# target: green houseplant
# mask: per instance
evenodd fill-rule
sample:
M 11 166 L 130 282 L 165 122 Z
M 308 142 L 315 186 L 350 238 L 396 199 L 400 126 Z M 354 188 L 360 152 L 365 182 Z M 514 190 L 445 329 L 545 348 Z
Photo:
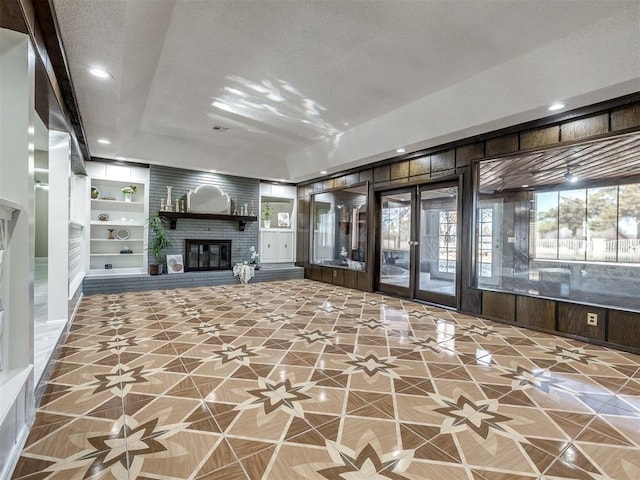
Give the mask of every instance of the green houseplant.
M 270 228 L 270 226 L 272 215 L 272 209 L 270 203 L 267 202 L 262 204 L 262 215 L 264 223 L 264 228 Z
M 166 235 L 164 228 L 164 218 L 159 216 L 159 212 L 157 212 L 149 218 L 148 223 L 149 231 L 150 235 L 150 239 L 148 247 L 155 259 L 156 263 L 149 266 L 149 273 L 152 275 L 157 275 L 162 273 L 162 251 L 167 248 L 173 245 Z
M 124 199 L 125 201 L 130 202 L 132 201 L 132 196 L 137 193 L 137 186 L 133 184 L 132 185 L 126 186 L 121 189 L 122 194 L 123 192 Z

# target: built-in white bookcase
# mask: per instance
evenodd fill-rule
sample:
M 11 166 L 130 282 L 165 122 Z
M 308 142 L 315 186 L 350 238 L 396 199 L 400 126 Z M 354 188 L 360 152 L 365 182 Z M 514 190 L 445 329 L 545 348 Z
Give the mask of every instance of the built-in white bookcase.
M 290 263 L 295 261 L 295 231 L 296 209 L 296 186 L 278 185 L 267 183 L 260 183 L 260 218 L 260 263 Z M 270 220 L 265 224 L 265 211 L 270 213 Z
M 90 200 L 89 219 L 90 231 L 89 240 L 89 275 L 110 275 L 147 273 L 147 227 L 149 188 L 149 169 L 135 166 L 130 167 L 96 162 L 87 162 L 87 168 L 90 178 L 87 195 Z M 134 185 L 136 192 L 126 196 L 121 189 Z M 133 253 L 122 253 L 129 250 Z

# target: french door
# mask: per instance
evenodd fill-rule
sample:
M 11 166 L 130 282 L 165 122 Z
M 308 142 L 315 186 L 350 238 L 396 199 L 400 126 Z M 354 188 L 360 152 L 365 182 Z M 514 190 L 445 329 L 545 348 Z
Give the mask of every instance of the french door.
M 457 307 L 458 301 L 459 242 L 460 220 L 457 182 L 426 185 L 390 191 L 380 192 L 378 200 L 377 245 L 378 262 L 377 269 L 377 286 L 380 291 L 411 298 L 415 298 L 447 306 Z

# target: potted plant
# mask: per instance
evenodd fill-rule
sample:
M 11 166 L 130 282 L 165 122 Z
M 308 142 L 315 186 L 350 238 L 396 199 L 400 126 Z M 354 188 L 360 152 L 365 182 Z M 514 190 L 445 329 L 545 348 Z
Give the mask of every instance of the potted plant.
M 127 202 L 131 202 L 132 200 L 132 195 L 136 193 L 137 193 L 137 185 L 130 185 L 122 188 L 121 190 L 124 196 L 124 201 Z
M 262 213 L 264 225 L 264 228 L 270 228 L 271 221 L 272 215 L 272 210 L 269 202 L 262 204 Z
M 254 266 L 255 270 L 259 270 L 260 269 L 259 260 L 260 255 L 254 246 L 251 246 L 249 249 L 251 255 L 250 264 Z
M 159 216 L 159 212 L 157 212 L 148 219 L 148 224 L 150 235 L 150 239 L 148 247 L 155 259 L 156 263 L 149 266 L 149 273 L 152 275 L 158 275 L 162 273 L 162 251 L 167 248 L 173 245 L 166 235 L 164 228 L 164 218 Z

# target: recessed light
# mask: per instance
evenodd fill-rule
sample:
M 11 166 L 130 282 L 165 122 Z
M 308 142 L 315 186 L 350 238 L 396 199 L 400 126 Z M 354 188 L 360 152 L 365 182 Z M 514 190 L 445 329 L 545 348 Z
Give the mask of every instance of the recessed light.
M 562 109 L 567 105 L 563 103 L 555 103 L 551 105 L 548 108 L 549 111 L 556 111 Z
M 213 169 L 210 169 L 209 172 L 212 173 L 217 173 L 217 170 Z
M 111 143 L 111 141 L 107 139 L 101 138 L 97 140 L 98 143 L 106 145 L 110 145 Z
M 94 76 L 101 79 L 108 79 L 113 78 L 112 74 L 105 70 L 101 68 L 97 67 L 93 67 L 89 69 L 89 73 Z
M 398 148 L 396 151 L 396 153 L 405 153 L 406 151 L 406 149 L 404 148 Z
M 116 160 L 125 160 L 125 157 L 121 156 L 116 156 L 116 158 L 115 156 Z
M 286 182 L 287 180 L 283 178 L 278 179 L 279 182 Z
M 320 170 L 320 174 L 325 175 L 328 173 L 326 170 L 322 170 L 321 172 Z
M 526 188 L 530 186 L 528 184 L 524 184 L 523 183 L 522 188 Z

